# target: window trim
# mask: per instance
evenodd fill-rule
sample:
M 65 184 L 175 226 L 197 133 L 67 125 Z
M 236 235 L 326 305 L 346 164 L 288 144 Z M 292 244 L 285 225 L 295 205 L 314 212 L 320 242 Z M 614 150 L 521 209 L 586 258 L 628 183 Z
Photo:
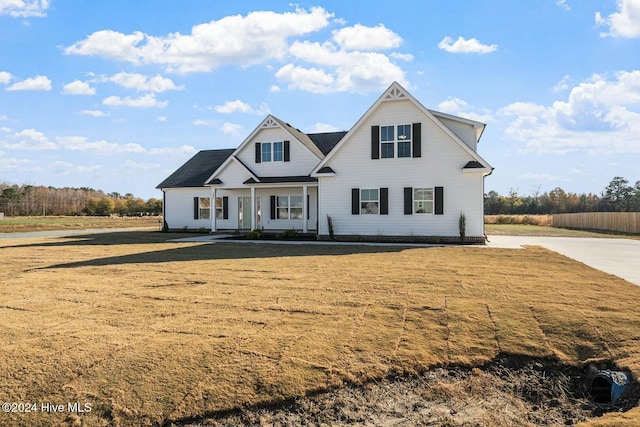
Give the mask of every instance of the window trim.
M 401 123 L 399 124 L 394 124 L 380 125 L 379 128 L 378 142 L 379 148 L 379 159 L 388 158 L 413 158 L 413 123 Z M 407 127 L 410 137 L 407 139 L 400 139 L 400 134 L 399 127 Z M 400 143 L 408 144 L 408 155 L 400 156 Z M 386 135 L 385 128 L 393 128 L 393 139 L 389 140 L 382 140 Z M 385 150 L 388 151 L 390 145 L 393 147 L 391 156 L 385 154 Z
M 295 194 L 291 195 L 275 195 L 275 216 L 274 220 L 304 220 L 304 206 L 303 195 L 299 194 Z M 294 206 L 292 202 L 292 198 L 298 197 L 300 201 L 300 206 Z M 280 217 L 280 210 L 286 210 L 288 216 L 284 217 Z M 299 211 L 300 216 L 292 216 L 293 210 Z M 286 205 L 284 204 L 280 205 L 280 202 L 286 200 Z
M 435 187 L 412 187 L 412 210 L 413 214 L 420 215 L 435 215 Z M 431 207 L 430 212 L 418 212 L 417 205 L 419 202 L 426 203 L 431 203 Z M 416 192 L 419 190 L 431 190 L 431 199 L 427 198 L 419 199 L 416 196 Z
M 211 198 L 209 197 L 198 197 L 198 219 L 211 219 Z M 208 202 L 208 206 L 203 206 L 203 201 L 207 201 Z
M 381 208 L 380 191 L 379 186 L 374 188 L 359 188 L 359 215 L 380 215 Z M 364 200 L 363 195 L 363 191 L 373 191 L 375 190 L 377 194 L 377 199 Z M 376 212 L 366 212 L 363 207 L 363 203 L 376 203 Z

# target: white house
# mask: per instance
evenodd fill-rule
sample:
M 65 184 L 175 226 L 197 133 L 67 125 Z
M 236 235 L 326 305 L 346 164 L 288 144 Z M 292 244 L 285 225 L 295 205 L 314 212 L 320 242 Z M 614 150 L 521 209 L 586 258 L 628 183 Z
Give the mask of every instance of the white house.
M 484 178 L 494 170 L 477 152 L 477 145 L 485 127 L 483 123 L 427 109 L 398 83 L 393 83 L 348 132 L 306 134 L 269 114 L 236 149 L 200 151 L 158 186 L 164 193 L 164 218 L 169 229 L 207 229 L 213 232 L 260 229 L 273 232 L 289 229 L 315 234 L 321 239 L 331 237 L 344 240 L 458 241 L 460 237 L 459 220 L 462 213 L 466 219 L 465 233 L 469 242 L 484 242 L 483 200 Z

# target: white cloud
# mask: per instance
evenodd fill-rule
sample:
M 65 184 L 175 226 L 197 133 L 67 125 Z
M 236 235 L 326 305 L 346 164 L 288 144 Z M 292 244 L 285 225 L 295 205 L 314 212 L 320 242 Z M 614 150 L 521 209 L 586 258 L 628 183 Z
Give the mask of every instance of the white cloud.
M 201 119 L 197 119 L 193 121 L 193 125 L 198 126 L 215 126 L 219 123 L 215 120 L 209 120 Z
M 8 133 L 12 132 L 12 129 L 8 127 L 0 127 L 0 131 L 5 132 L 3 133 Z
M 316 93 L 343 92 L 366 92 L 382 90 L 394 81 L 406 86 L 405 73 L 400 67 L 390 61 L 388 56 L 375 52 L 365 52 L 340 50 L 331 42 L 322 43 L 304 41 L 306 42 L 293 42 L 289 52 L 298 59 L 316 65 L 310 68 L 288 64 L 282 67 L 276 74 L 276 78 L 287 83 L 290 89 L 298 89 Z
M 597 25 L 603 25 L 609 27 L 609 32 L 599 34 L 603 37 L 609 36 L 614 37 L 620 37 L 633 38 L 640 37 L 640 0 L 617 0 L 617 12 L 610 14 L 607 18 L 603 18 L 600 12 L 596 12 L 595 17 L 595 21 Z
M 240 125 L 228 122 L 225 122 L 221 128 L 220 130 L 225 134 L 234 136 L 238 136 L 241 134 L 242 130 L 242 126 Z
M 438 45 L 439 49 L 452 53 L 472 53 L 485 54 L 493 52 L 498 49 L 498 45 L 494 44 L 490 45 L 483 44 L 475 38 L 472 38 L 467 40 L 461 36 L 454 42 L 451 37 L 446 36 Z
M 526 151 L 560 154 L 581 151 L 593 154 L 615 153 L 620 154 L 640 153 L 640 146 L 637 142 L 640 138 L 640 70 L 617 72 L 612 79 L 596 75 L 572 88 L 567 100 L 555 102 L 549 106 L 521 102 L 510 104 L 497 113 L 504 116 L 515 116 L 505 131 L 504 138 L 523 143 Z
M 332 31 L 333 39 L 343 50 L 381 50 L 395 48 L 399 47 L 402 42 L 402 38 L 399 35 L 388 29 L 383 24 L 373 27 L 367 27 L 357 23 L 356 25 Z
M 312 127 L 312 128 L 309 133 L 316 133 L 335 132 L 340 131 L 340 129 L 330 124 L 319 122 Z
M 0 0 L 0 15 L 8 15 L 14 17 L 44 17 L 49 6 L 50 0 Z
M 314 7 L 307 11 L 297 7 L 294 12 L 278 13 L 267 11 L 252 12 L 245 16 L 238 15 L 225 17 L 220 20 L 194 26 L 189 35 L 174 33 L 164 36 L 151 36 L 138 31 L 128 35 L 110 30 L 98 31 L 64 49 L 65 54 L 97 56 L 138 64 L 163 64 L 167 70 L 181 73 L 210 71 L 220 66 L 233 64 L 246 66 L 262 63 L 268 60 L 282 58 L 286 54 L 288 38 L 314 32 L 327 26 L 332 15 L 320 7 Z
M 118 96 L 111 96 L 104 99 L 102 103 L 108 106 L 116 106 L 114 107 L 123 106 L 137 108 L 163 108 L 168 105 L 168 101 L 158 101 L 153 93 L 149 93 L 138 98 L 134 98 L 128 97 L 122 98 Z
M 6 115 L 0 114 L 0 121 L 3 121 L 8 119 L 8 117 Z
M 145 91 L 159 93 L 171 90 L 180 90 L 184 89 L 184 86 L 178 86 L 170 79 L 158 75 L 150 77 L 137 73 L 120 72 L 112 76 L 101 79 L 103 81 L 112 82 L 129 89 L 134 89 L 137 91 Z
M 160 165 L 155 163 L 139 162 L 134 161 L 129 159 L 127 159 L 122 166 L 125 170 L 129 171 L 130 170 L 145 170 L 156 169 L 160 167 Z
M 86 166 L 82 165 L 78 165 L 68 162 L 57 160 L 48 165 L 48 169 L 52 172 L 59 175 L 75 175 L 83 173 L 89 173 L 98 171 L 102 169 L 102 166 L 98 165 Z
M 266 104 L 262 104 L 259 109 L 254 109 L 248 104 L 244 102 L 239 99 L 232 101 L 227 101 L 222 105 L 215 106 L 214 109 L 216 112 L 225 114 L 238 113 L 246 113 L 262 115 L 268 113 L 269 109 Z
M 51 80 L 45 76 L 38 75 L 34 77 L 25 79 L 24 81 L 17 82 L 5 89 L 5 90 L 10 91 L 51 91 Z
M 32 160 L 28 159 L 20 159 L 13 157 L 0 157 L 0 170 L 6 171 L 27 172 L 35 171 L 40 169 L 35 164 Z
M 411 54 L 407 54 L 395 52 L 394 52 L 390 54 L 391 57 L 402 60 L 407 61 L 412 61 L 414 58 L 415 57 Z
M 57 148 L 55 143 L 49 140 L 49 138 L 41 132 L 37 131 L 31 127 L 15 133 L 6 140 L 0 140 L 0 146 L 7 149 L 18 150 L 52 150 Z
M 468 108 L 468 103 L 461 99 L 454 97 L 450 97 L 446 100 L 438 104 L 438 109 L 443 112 L 455 114 L 456 113 L 467 108 Z
M 156 119 L 156 121 L 161 122 L 165 122 L 167 121 L 167 117 L 165 116 L 157 116 Z
M 68 136 L 66 137 L 57 137 L 56 140 L 58 146 L 63 149 L 71 151 L 76 151 L 91 152 L 101 154 L 136 153 L 142 153 L 146 151 L 144 147 L 134 143 L 118 144 L 102 140 L 96 141 L 89 141 L 85 136 Z
M 78 80 L 76 80 L 70 83 L 69 83 L 64 86 L 63 93 L 73 95 L 93 95 L 96 93 L 96 89 L 91 87 L 87 82 L 83 82 Z
M 567 90 L 570 86 L 571 79 L 570 75 L 566 74 L 553 88 L 553 92 L 559 92 Z
M 103 117 L 111 115 L 108 112 L 106 113 L 100 110 L 83 110 L 78 114 L 84 115 L 88 115 L 94 117 Z
M 570 6 L 567 4 L 567 0 L 557 0 L 556 3 L 557 6 L 567 11 L 571 10 Z
M 183 145 L 179 147 L 169 147 L 153 148 L 149 150 L 149 154 L 156 155 L 168 156 L 181 155 L 194 155 L 197 151 L 193 146 L 187 145 Z
M 466 101 L 456 97 L 449 97 L 448 99 L 438 104 L 438 110 L 442 112 L 477 121 L 483 123 L 490 123 L 496 121 L 493 115 L 488 111 L 478 112 L 473 111 L 473 107 L 469 105 Z
M 1 71 L 0 72 L 0 82 L 1 84 L 5 84 L 9 83 L 12 77 L 12 76 L 9 72 Z
M 277 93 L 281 91 L 280 87 L 276 85 L 272 85 L 269 89 L 269 92 L 272 93 Z

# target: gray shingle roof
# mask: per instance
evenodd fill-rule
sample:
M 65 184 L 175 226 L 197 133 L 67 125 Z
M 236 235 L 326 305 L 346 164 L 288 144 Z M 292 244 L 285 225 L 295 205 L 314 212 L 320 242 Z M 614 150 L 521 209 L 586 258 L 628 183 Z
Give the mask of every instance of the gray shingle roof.
M 219 168 L 222 164 L 235 150 L 233 149 L 221 149 L 219 150 L 205 150 L 201 151 L 196 154 L 161 183 L 155 188 L 196 187 L 202 187 L 207 179 L 212 175 L 215 170 Z
M 342 131 L 338 132 L 319 133 L 311 134 L 306 134 L 311 140 L 321 151 L 325 156 L 331 151 L 346 134 L 346 131 Z

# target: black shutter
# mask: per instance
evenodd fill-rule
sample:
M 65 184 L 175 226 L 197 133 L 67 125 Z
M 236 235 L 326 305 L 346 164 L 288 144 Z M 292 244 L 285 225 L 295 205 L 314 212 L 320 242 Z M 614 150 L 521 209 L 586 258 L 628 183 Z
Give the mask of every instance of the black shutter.
M 284 158 L 284 162 L 289 162 L 290 160 L 290 141 L 284 141 L 283 144 L 283 150 Z
M 227 219 L 229 218 L 228 203 L 228 198 L 227 196 L 223 196 L 222 199 L 222 205 L 223 215 L 223 219 Z
M 372 126 L 371 129 L 371 159 L 378 159 L 380 158 L 379 147 L 380 147 L 379 142 L 379 137 L 380 127 L 378 126 Z
M 197 220 L 199 219 L 199 199 L 198 197 L 194 197 L 193 200 L 194 206 L 193 204 L 193 209 L 194 219 Z
M 275 220 L 276 218 L 276 196 L 272 195 L 271 197 L 270 195 L 270 219 Z
M 255 163 L 261 163 L 261 144 L 260 142 L 256 142 L 255 145 Z
M 443 187 L 435 187 L 435 212 L 433 212 L 437 215 L 442 215 L 443 213 Z
M 380 188 L 380 214 L 384 215 L 388 215 L 388 188 Z
M 404 214 L 407 215 L 411 215 L 413 212 L 413 188 L 411 187 L 405 187 L 404 190 Z
M 360 190 L 357 188 L 353 188 L 352 191 L 352 215 L 356 215 L 360 214 Z
M 412 153 L 412 157 L 416 158 L 421 157 L 421 123 L 413 123 L 412 127 L 413 141 Z
M 307 209 L 306 216 L 307 220 L 310 219 L 310 196 L 311 195 L 307 194 Z

